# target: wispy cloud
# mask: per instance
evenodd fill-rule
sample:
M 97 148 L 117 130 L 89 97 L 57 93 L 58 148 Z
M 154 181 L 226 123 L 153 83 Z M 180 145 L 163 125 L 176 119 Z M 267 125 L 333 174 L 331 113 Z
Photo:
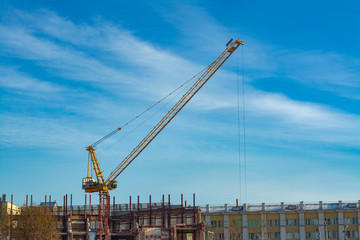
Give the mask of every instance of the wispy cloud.
M 30 60 L 46 68 L 50 72 L 71 81 L 89 82 L 95 86 L 118 94 L 118 90 L 123 89 L 119 84 L 125 84 L 130 95 L 148 99 L 158 98 L 164 95 L 181 82 L 185 80 L 183 76 L 190 76 L 203 68 L 198 64 L 194 63 L 169 51 L 156 47 L 150 43 L 136 37 L 129 31 L 102 20 L 97 20 L 94 25 L 82 24 L 77 25 L 69 20 L 65 19 L 50 11 L 43 10 L 34 14 L 25 13 L 17 11 L 17 15 L 22 21 L 0 26 L 2 49 L 8 56 Z M 266 50 L 260 43 L 254 40 L 246 46 L 250 48 L 244 55 L 249 56 L 250 80 L 260 76 L 275 74 L 281 69 L 290 77 L 306 82 L 316 81 L 322 84 L 328 79 L 331 84 L 352 87 L 356 86 L 354 69 L 345 65 L 346 60 L 338 55 L 307 52 L 285 52 L 276 51 L 274 46 Z M 247 104 L 249 115 L 252 119 L 264 117 L 287 126 L 293 126 L 306 132 L 315 131 L 324 133 L 326 129 L 344 130 L 344 134 L 349 134 L 349 130 L 354 128 L 358 120 L 356 116 L 335 110 L 330 107 L 317 104 L 291 100 L 284 95 L 267 93 L 253 89 L 248 84 L 247 89 Z M 228 87 L 228 79 L 236 79 L 236 74 L 225 70 L 217 74 L 218 81 L 208 86 L 206 92 L 200 92 L 197 100 L 190 107 L 203 111 L 211 111 L 221 109 L 235 109 L 237 105 L 236 91 Z M 193 14 L 200 18 L 205 17 L 206 21 L 194 21 L 199 25 L 206 22 L 208 26 L 215 29 L 197 31 L 199 41 L 197 44 L 208 47 L 216 43 L 208 43 L 205 32 L 226 33 L 227 29 L 221 26 L 202 9 L 193 8 L 192 11 L 185 11 L 186 7 L 180 9 L 174 17 L 166 16 L 183 30 L 189 23 L 187 16 Z M 62 86 L 28 77 L 24 74 L 10 70 L 5 70 L 2 75 L 6 77 L 2 81 L 3 86 L 11 88 L 21 88 L 26 89 L 27 84 L 33 84 L 36 88 L 51 91 L 60 90 Z M 97 115 L 97 109 L 114 109 L 119 108 L 111 101 L 122 101 L 119 97 L 109 98 L 102 94 L 98 95 L 91 114 Z M 88 102 L 91 97 L 86 97 L 86 89 L 82 89 L 78 94 L 78 100 L 65 108 L 84 113 L 84 105 L 79 100 Z M 322 66 L 328 66 L 335 61 L 339 61 L 329 78 L 322 76 L 320 72 L 326 72 L 325 67 L 319 69 L 308 63 L 311 59 L 315 59 Z M 123 64 L 130 69 L 142 69 L 135 74 L 125 68 Z M 194 32 L 198 25 L 191 29 L 187 29 L 186 35 Z M 108 118 L 106 112 L 115 112 L 111 110 L 103 112 L 103 117 Z M 343 74 L 342 80 L 333 75 L 339 75 Z M 10 81 L 9 75 L 17 81 Z M 263 63 L 256 64 L 260 58 Z M 214 34 L 211 36 L 219 36 L 222 34 Z M 300 65 L 302 70 L 296 70 Z M 106 53 L 100 56 L 99 52 Z
M 56 84 L 50 82 L 42 81 L 27 75 L 16 70 L 8 67 L 0 67 L 0 87 L 7 88 L 20 91 L 34 94 L 37 93 L 54 93 L 59 92 L 65 90 L 65 88 Z
M 250 80 L 253 79 L 271 77 L 275 78 L 280 77 L 287 77 L 312 87 L 335 93 L 343 97 L 359 99 L 358 90 L 360 86 L 360 60 L 340 53 L 326 51 L 315 49 L 302 50 L 298 49 L 285 49 L 275 43 L 271 43 L 260 39 L 255 39 L 251 36 L 236 32 L 232 29 L 221 25 L 218 20 L 211 17 L 204 8 L 183 4 L 170 7 L 172 11 L 165 9 L 161 12 L 166 20 L 175 25 L 184 36 L 181 40 L 201 51 L 210 52 L 226 40 L 234 37 L 238 37 L 245 42 L 244 53 L 244 62 L 247 76 Z
M 102 82 L 121 82 L 122 79 L 126 79 L 126 77 L 121 75 L 116 71 L 104 65 L 90 56 L 86 56 L 84 53 L 70 47 L 62 46 L 46 39 L 38 37 L 25 29 L 23 25 L 9 27 L 2 25 L 0 28 L 0 32 L 3 37 L 0 39 L 2 52 L 10 56 L 37 62 L 40 65 L 50 69 L 52 71 L 58 75 L 77 81 Z
M 100 18 L 84 23 L 78 23 L 48 10 L 42 10 L 33 12 L 13 11 L 0 22 L 0 47 L 2 56 L 7 62 L 2 62 L 0 69 L 0 89 L 4 106 L 0 115 L 0 148 L 10 152 L 14 148 L 39 149 L 44 155 L 53 157 L 54 161 L 49 162 L 49 168 L 58 165 L 62 157 L 68 159 L 84 154 L 84 147 L 127 121 L 185 81 L 205 67 L 210 55 L 216 57 L 227 40 L 233 36 L 232 29 L 223 26 L 203 8 L 183 5 L 170 11 L 163 11 L 164 16 L 179 29 L 182 35 L 177 41 L 182 43 L 166 49 L 160 45 L 142 39 L 123 27 Z M 354 163 L 359 140 L 359 116 L 345 112 L 331 105 L 295 100 L 283 94 L 261 91 L 252 87 L 252 81 L 259 78 L 284 77 L 308 86 L 322 89 L 349 98 L 357 98 L 359 62 L 355 59 L 341 54 L 315 50 L 284 49 L 280 46 L 239 34 L 245 41 L 244 50 L 246 118 L 246 136 L 249 165 L 249 174 L 263 181 L 261 174 L 271 178 L 273 174 L 295 171 L 298 176 L 317 180 L 319 178 L 300 173 L 310 168 L 314 176 L 318 166 L 325 164 L 327 172 L 319 177 L 327 178 L 332 167 L 328 160 Z M 220 181 L 208 178 L 209 172 L 223 179 L 229 179 L 229 171 L 233 171 L 232 181 L 237 182 L 238 142 L 236 71 L 236 60 L 233 56 L 189 104 L 164 132 L 152 143 L 151 151 L 145 151 L 140 157 L 147 160 L 125 173 L 135 175 L 147 171 L 151 164 L 160 172 L 167 172 L 174 182 L 184 182 L 184 177 L 180 172 L 192 170 L 197 183 L 196 191 L 204 191 L 204 186 L 221 188 L 224 184 Z M 121 155 L 127 153 L 124 148 L 132 149 L 153 125 L 147 121 L 136 135 L 122 141 Z M 104 153 L 103 157 L 116 156 L 116 161 L 101 158 L 104 169 L 109 172 L 121 159 L 116 149 Z M 264 186 L 270 188 L 280 182 L 270 180 L 268 184 L 251 183 L 251 188 L 261 188 L 263 194 L 251 193 L 255 200 L 264 197 Z M 125 129 L 108 141 L 108 146 L 120 140 L 129 130 Z M 125 186 L 131 192 L 135 188 L 132 184 L 141 185 L 142 178 L 137 178 Z M 85 164 L 74 161 L 75 168 L 68 175 L 78 176 L 78 170 Z M 234 196 L 233 191 L 238 184 L 227 184 L 229 198 Z M 284 183 L 283 190 L 273 189 L 280 195 L 286 190 L 291 193 L 292 187 Z M 32 164 L 23 155 L 24 168 Z M 296 193 L 317 193 L 313 190 L 304 189 Z M 68 183 L 74 191 L 78 191 L 71 178 Z M 167 109 L 160 109 L 156 118 L 166 113 Z M 159 174 L 152 179 L 160 182 L 164 177 Z M 292 178 L 290 182 L 299 186 L 298 179 Z M 213 201 L 223 202 L 222 195 L 218 198 Z M 352 174 L 351 180 L 356 182 L 356 175 Z M 186 185 L 194 183 L 192 177 Z M 176 167 L 180 162 L 184 169 Z M 310 165 L 312 160 L 319 163 Z M 51 154 L 44 154 L 49 150 Z

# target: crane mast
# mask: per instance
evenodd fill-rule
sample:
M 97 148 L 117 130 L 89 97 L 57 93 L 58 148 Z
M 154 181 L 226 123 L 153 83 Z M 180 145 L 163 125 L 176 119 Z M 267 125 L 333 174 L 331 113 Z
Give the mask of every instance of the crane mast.
M 234 41 L 230 40 L 226 45 L 226 49 L 221 54 L 206 70 L 183 96 L 147 135 L 130 153 L 110 174 L 108 178 L 105 181 L 95 154 L 95 146 L 120 130 L 120 128 L 116 129 L 92 145 L 88 146 L 87 149 L 89 152 L 89 159 L 88 174 L 86 178 L 83 178 L 82 188 L 87 192 L 99 192 L 99 222 L 100 239 L 102 239 L 102 235 L 108 236 L 109 231 L 108 226 L 109 200 L 108 191 L 117 188 L 117 183 L 116 178 L 123 172 L 150 143 L 170 122 L 191 99 L 216 72 L 222 65 L 243 42 L 239 40 Z M 93 167 L 97 180 L 96 182 L 89 174 L 89 168 Z

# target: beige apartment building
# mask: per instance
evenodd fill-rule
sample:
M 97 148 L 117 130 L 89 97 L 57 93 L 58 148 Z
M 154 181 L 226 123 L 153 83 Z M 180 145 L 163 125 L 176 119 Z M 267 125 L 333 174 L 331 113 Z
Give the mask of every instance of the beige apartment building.
M 324 203 L 321 201 L 315 204 L 305 204 L 301 202 L 298 204 L 288 204 L 282 203 L 278 205 L 268 205 L 264 203 L 261 205 L 247 205 L 231 207 L 227 205 L 214 207 L 208 205 L 201 209 L 202 221 L 205 221 L 205 233 L 207 239 L 222 240 L 324 240 L 360 240 L 359 236 L 360 228 L 360 201 L 344 203 L 341 201 L 334 203 Z

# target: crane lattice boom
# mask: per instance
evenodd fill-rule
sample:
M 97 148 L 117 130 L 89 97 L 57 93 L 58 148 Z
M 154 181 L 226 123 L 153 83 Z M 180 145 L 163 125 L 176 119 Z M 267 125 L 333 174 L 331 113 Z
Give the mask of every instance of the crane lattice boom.
M 243 44 L 241 40 L 237 40 L 229 45 L 227 49 L 211 64 L 205 72 L 194 84 L 183 96 L 176 104 L 160 121 L 150 132 L 133 150 L 115 169 L 109 176 L 105 182 L 105 185 L 108 185 L 112 183 L 128 166 L 149 144 L 166 126 L 177 114 L 190 100 L 200 89 L 213 75 L 229 57 L 237 48 L 238 46 Z

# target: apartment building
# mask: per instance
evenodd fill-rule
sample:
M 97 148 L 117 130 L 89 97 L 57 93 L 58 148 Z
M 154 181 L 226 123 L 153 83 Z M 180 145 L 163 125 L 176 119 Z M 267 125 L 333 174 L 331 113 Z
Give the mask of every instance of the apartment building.
M 5 195 L 4 193 L 0 199 L 0 209 L 4 209 L 6 214 L 9 215 L 19 215 L 21 212 L 21 207 L 17 205 L 13 204 L 12 203 L 7 201 L 6 197 L 6 193 Z
M 230 207 L 228 205 L 213 207 L 209 205 L 201 209 L 202 221 L 205 221 L 205 233 L 207 239 L 222 240 L 307 240 L 360 240 L 359 236 L 360 228 L 360 201 L 344 203 L 341 201 L 334 203 L 324 203 L 321 201 L 314 204 L 304 204 L 304 201 L 297 204 L 287 204 L 283 203 L 276 205 L 267 205 L 264 203 L 261 205 L 247 205 Z

